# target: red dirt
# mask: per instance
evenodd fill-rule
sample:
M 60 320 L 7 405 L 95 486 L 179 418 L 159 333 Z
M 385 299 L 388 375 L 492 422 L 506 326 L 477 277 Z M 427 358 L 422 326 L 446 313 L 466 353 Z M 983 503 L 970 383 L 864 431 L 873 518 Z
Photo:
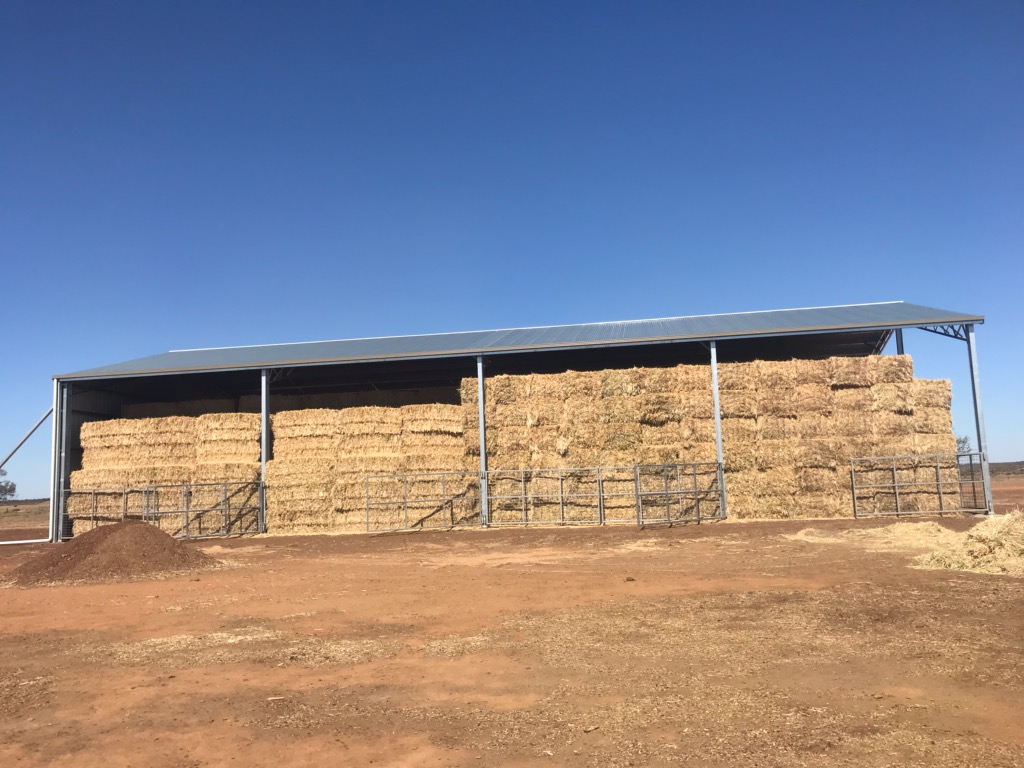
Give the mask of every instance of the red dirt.
M 138 522 L 126 522 L 100 527 L 80 535 L 68 542 L 48 548 L 12 571 L 8 577 L 15 585 L 30 586 L 53 583 L 70 583 L 132 580 L 188 572 L 211 567 L 218 563 L 215 559 L 174 539 L 154 526 Z
M 1024 579 L 908 568 L 912 554 L 868 551 L 852 543 L 824 544 L 785 538 L 810 525 L 827 533 L 892 523 L 888 520 L 717 524 L 642 531 L 633 528 L 504 530 L 381 536 L 251 538 L 203 544 L 201 548 L 237 566 L 161 581 L 0 591 L 0 765 L 89 767 L 238 765 L 649 766 L 1024 766 Z M 47 546 L 0 548 L 0 575 Z M 940 524 L 963 531 L 972 521 L 945 517 Z

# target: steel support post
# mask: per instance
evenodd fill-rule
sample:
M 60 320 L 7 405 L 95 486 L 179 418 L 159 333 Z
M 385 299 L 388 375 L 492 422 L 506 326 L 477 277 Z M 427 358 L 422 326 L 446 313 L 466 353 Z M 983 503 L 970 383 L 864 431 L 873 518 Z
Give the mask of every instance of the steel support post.
M 904 355 L 904 346 L 903 333 L 902 329 L 896 329 L 895 332 L 897 351 L 897 355 Z
M 717 353 L 717 345 L 715 341 L 710 341 L 710 348 L 714 417 L 718 468 L 720 483 L 719 491 L 721 502 L 721 516 L 724 520 L 727 516 L 727 498 L 724 471 L 724 456 L 721 417 Z
M 59 470 L 59 441 L 60 431 L 59 427 L 60 419 L 60 382 L 55 379 L 53 383 L 52 429 L 51 448 L 51 480 L 49 526 L 49 540 L 56 543 L 59 539 L 59 524 L 57 519 L 60 502 L 60 496 L 57 491 Z
M 58 441 L 58 466 L 55 526 L 54 541 L 63 541 L 64 535 L 65 491 L 67 487 L 69 478 L 69 469 L 67 453 L 70 413 L 70 395 L 71 385 L 63 382 L 60 386 L 59 398 L 60 410 Z
M 976 345 L 974 328 L 973 324 L 966 324 L 968 352 L 970 368 L 973 403 L 979 454 L 981 463 L 982 477 L 987 514 L 994 514 L 988 454 L 981 397 Z
M 489 526 L 489 507 L 487 474 L 488 470 L 486 444 L 485 392 L 484 367 L 484 360 L 482 355 L 476 357 L 477 367 L 478 391 L 478 416 L 480 463 L 480 488 L 481 510 L 481 524 L 484 528 Z
M 261 459 L 260 484 L 258 502 L 258 511 L 257 530 L 261 533 L 266 533 L 266 467 L 269 456 L 271 434 L 270 436 L 269 385 L 269 369 L 261 369 Z

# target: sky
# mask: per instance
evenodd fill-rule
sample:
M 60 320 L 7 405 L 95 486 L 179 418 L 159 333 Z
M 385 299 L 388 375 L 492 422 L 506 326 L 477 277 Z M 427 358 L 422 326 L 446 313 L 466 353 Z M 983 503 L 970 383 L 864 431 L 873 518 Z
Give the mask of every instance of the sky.
M 1024 4 L 1017 2 L 497 2 L 223 2 L 62 2 L 2 0 L 0 24 L 0 455 L 4 455 L 51 404 L 51 376 L 173 349 L 542 325 L 897 300 L 986 315 L 977 337 L 991 459 L 1024 460 L 1024 348 Z M 965 344 L 913 330 L 905 336 L 919 376 L 953 379 L 955 431 L 973 433 Z M 46 496 L 50 432 L 46 426 L 6 465 L 23 498 Z

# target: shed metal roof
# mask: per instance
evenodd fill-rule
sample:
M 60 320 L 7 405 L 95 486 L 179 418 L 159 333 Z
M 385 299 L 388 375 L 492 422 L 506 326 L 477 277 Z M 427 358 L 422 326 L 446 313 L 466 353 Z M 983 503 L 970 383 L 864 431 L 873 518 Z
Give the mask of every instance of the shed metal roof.
M 669 342 L 702 341 L 844 332 L 887 331 L 898 328 L 985 322 L 983 317 L 902 302 L 879 303 L 597 323 L 494 330 L 172 351 L 111 365 L 55 376 L 59 379 L 97 379 L 177 373 L 241 370 L 322 364 L 492 355 L 594 347 L 640 345 Z

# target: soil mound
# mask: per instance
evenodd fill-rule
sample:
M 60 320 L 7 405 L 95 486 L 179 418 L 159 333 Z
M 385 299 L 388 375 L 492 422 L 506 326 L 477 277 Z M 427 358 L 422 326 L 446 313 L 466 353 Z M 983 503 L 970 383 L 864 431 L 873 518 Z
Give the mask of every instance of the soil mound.
M 218 564 L 217 560 L 173 538 L 153 525 L 139 522 L 124 522 L 100 527 L 75 537 L 69 542 L 54 546 L 15 569 L 8 576 L 15 585 L 28 586 L 50 583 L 119 581 L 141 579 L 213 567 Z
M 921 557 L 916 561 L 919 566 L 929 568 L 945 568 L 957 570 L 1024 576 L 1024 512 L 1017 510 L 1005 515 L 995 516 L 980 523 L 959 537 L 957 541 Z

